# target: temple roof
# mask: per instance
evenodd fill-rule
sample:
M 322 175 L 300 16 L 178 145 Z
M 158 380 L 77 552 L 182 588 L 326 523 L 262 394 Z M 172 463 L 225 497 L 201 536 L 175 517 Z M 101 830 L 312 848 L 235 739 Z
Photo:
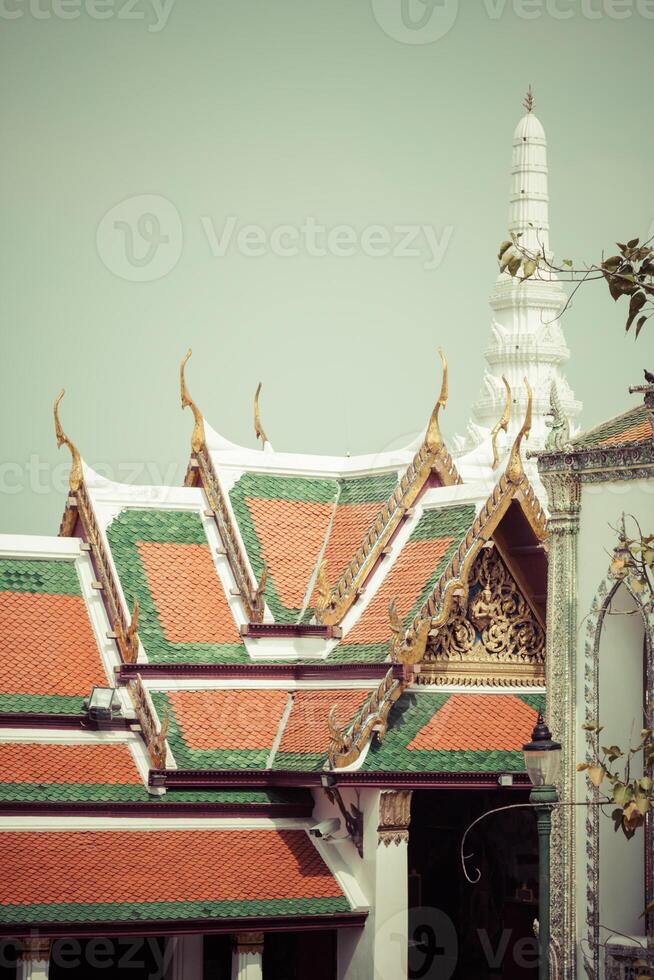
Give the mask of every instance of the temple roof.
M 50 828 L 47 833 L 26 825 L 20 830 L 0 828 L 3 874 L 0 883 L 0 930 L 9 931 L 31 924 L 104 923 L 139 922 L 278 917 L 349 913 L 353 907 L 304 829 L 279 828 L 217 829 L 96 829 L 70 830 Z
M 646 440 L 651 440 L 654 436 L 654 413 L 651 407 L 644 405 L 639 405 L 608 421 L 604 422 L 592 429 L 581 434 L 572 441 L 572 448 L 581 449 L 635 443 Z

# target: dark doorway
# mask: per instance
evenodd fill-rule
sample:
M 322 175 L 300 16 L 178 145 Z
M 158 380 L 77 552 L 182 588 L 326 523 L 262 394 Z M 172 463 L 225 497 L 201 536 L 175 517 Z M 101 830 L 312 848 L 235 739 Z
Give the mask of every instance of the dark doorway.
M 500 806 L 529 801 L 527 790 L 494 791 L 432 790 L 414 791 L 409 843 L 410 941 L 410 980 L 488 980 L 501 977 L 505 980 L 534 980 L 537 976 L 537 953 L 532 924 L 537 917 L 538 861 L 535 816 L 530 809 L 509 810 L 489 817 L 472 832 L 465 851 L 474 853 L 467 868 L 481 870 L 481 880 L 475 885 L 467 883 L 460 862 L 461 838 L 467 826 L 481 814 Z
M 308 980 L 336 980 L 336 934 L 332 931 L 310 931 L 298 933 L 268 933 L 265 937 L 263 963 L 263 972 L 264 980 Z

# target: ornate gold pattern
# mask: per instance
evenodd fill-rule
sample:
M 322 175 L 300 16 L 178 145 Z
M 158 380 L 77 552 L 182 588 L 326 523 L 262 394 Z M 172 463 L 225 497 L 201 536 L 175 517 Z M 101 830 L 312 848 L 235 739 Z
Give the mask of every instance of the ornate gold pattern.
M 190 396 L 186 385 L 185 376 L 185 366 L 192 354 L 192 350 L 190 347 L 180 363 L 180 387 L 181 403 L 182 409 L 190 407 L 194 417 L 194 427 L 191 439 L 191 444 L 193 452 L 197 453 L 205 444 L 205 433 L 203 416 Z
M 55 430 L 58 448 L 65 444 L 69 450 L 72 458 L 71 470 L 69 477 L 69 486 L 72 493 L 76 493 L 82 484 L 83 480 L 83 466 L 80 454 L 76 447 L 65 433 L 61 424 L 59 414 L 59 405 L 66 391 L 62 389 L 55 400 L 53 409 L 55 426 Z
M 382 682 L 370 696 L 350 728 L 342 731 L 338 727 L 335 722 L 335 708 L 330 712 L 328 720 L 330 739 L 328 754 L 328 767 L 333 768 L 343 768 L 357 761 L 376 730 L 380 742 L 387 731 L 387 721 L 392 705 L 399 699 L 407 683 L 395 679 L 391 668 Z
M 125 648 L 124 659 L 126 663 L 136 663 L 138 659 L 139 645 L 137 632 L 138 628 L 139 608 L 139 603 L 137 597 L 134 600 L 130 624 L 125 635 Z
M 207 448 L 203 445 L 195 454 L 192 464 L 197 464 L 200 481 L 212 511 L 229 564 L 250 622 L 262 623 L 265 609 L 263 590 L 265 586 L 267 573 L 264 567 L 259 584 L 255 582 L 244 557 L 232 519 L 227 501 L 215 471 Z M 189 469 L 186 485 L 193 485 L 191 481 L 195 480 L 195 470 Z
M 480 674 L 486 683 L 533 684 L 544 683 L 545 655 L 545 640 L 544 631 L 495 548 L 483 548 L 476 558 L 469 577 L 467 602 L 460 596 L 454 597 L 449 618 L 429 640 L 419 676 L 420 683 L 438 682 L 438 675 L 442 670 L 450 680 L 463 677 L 471 683 L 478 682 Z
M 139 674 L 127 686 L 149 755 L 153 769 L 166 769 L 167 746 L 166 741 L 169 722 L 168 711 L 164 714 L 160 728 L 141 678 Z
M 329 602 L 331 594 L 331 588 L 328 581 L 326 570 L 326 560 L 323 558 L 319 566 L 316 578 L 316 590 L 317 598 L 314 609 L 315 620 L 320 625 L 323 621 L 324 612 Z
M 259 382 L 255 393 L 254 402 L 254 426 L 256 438 L 261 440 L 263 446 L 269 441 L 261 423 L 260 408 L 260 398 L 262 387 L 262 382 Z
M 378 835 L 378 844 L 383 844 L 387 847 L 391 844 L 398 845 L 402 843 L 408 843 L 409 837 L 409 828 L 411 817 L 411 810 L 412 790 L 383 791 L 380 796 Z
M 397 661 L 403 663 L 417 663 L 415 646 L 421 643 L 426 622 L 432 630 L 443 626 L 449 619 L 457 595 L 468 596 L 470 569 L 479 552 L 492 535 L 514 499 L 518 501 L 533 530 L 540 542 L 546 538 L 546 521 L 544 513 L 526 477 L 517 484 L 511 481 L 505 472 L 500 479 L 474 521 L 442 575 L 406 630 L 400 647 L 395 646 L 391 653 Z
M 328 625 L 338 625 L 355 600 L 359 590 L 406 513 L 416 500 L 432 472 L 437 474 L 442 484 L 447 486 L 462 483 L 454 463 L 443 443 L 438 423 L 440 409 L 444 407 L 448 395 L 447 364 L 444 354 L 440 351 L 443 368 L 443 376 L 439 398 L 431 417 L 424 441 L 393 492 L 381 508 L 352 559 L 332 588 L 329 601 L 322 615 L 323 622 Z
M 528 439 L 531 430 L 532 422 L 532 412 L 533 394 L 528 378 L 523 379 L 527 392 L 527 407 L 523 424 L 517 435 L 512 447 L 506 471 L 506 475 L 512 483 L 518 484 L 524 479 L 525 475 L 521 455 L 521 447 L 523 439 Z
M 492 469 L 496 468 L 499 462 L 499 457 L 497 447 L 497 439 L 500 431 L 507 433 L 511 415 L 511 389 L 507 379 L 503 374 L 502 379 L 506 392 L 505 405 L 503 413 L 493 429 L 491 434 L 493 455 Z

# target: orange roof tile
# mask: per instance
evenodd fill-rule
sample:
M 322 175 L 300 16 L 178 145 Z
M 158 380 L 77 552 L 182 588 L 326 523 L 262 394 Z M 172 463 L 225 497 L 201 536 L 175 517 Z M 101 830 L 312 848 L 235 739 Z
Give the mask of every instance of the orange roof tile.
M 238 643 L 241 639 L 207 545 L 149 542 L 140 541 L 137 546 L 143 563 L 148 583 L 166 639 L 172 643 Z
M 537 716 L 536 710 L 516 696 L 509 695 L 460 694 L 450 696 L 444 705 L 416 735 L 406 748 L 413 750 L 472 750 L 485 751 L 502 750 L 513 751 L 522 749 L 523 744 L 529 741 Z
M 83 598 L 78 596 L 13 592 L 0 592 L 0 692 L 36 695 L 87 696 L 94 685 L 104 686 L 108 684 Z
M 120 831 L 32 832 L 0 832 L 3 874 L 0 878 L 0 905 L 164 902 L 219 901 L 274 898 L 338 897 L 343 893 L 304 831 L 238 830 Z
M 635 442 L 652 437 L 653 432 L 651 423 L 648 418 L 636 424 L 629 427 L 624 430 L 598 442 L 597 445 L 603 446 L 627 442 Z
M 261 542 L 263 558 L 271 575 L 281 601 L 286 607 L 297 608 L 302 606 L 309 582 L 322 548 L 333 510 L 333 504 L 299 501 L 293 501 L 247 497 L 246 502 L 252 516 L 257 536 Z
M 380 509 L 379 503 L 371 503 L 345 504 L 338 506 L 325 551 L 326 573 L 328 582 L 332 584 L 336 581 L 360 546 L 365 534 L 369 529 Z M 311 601 L 315 605 L 315 591 Z
M 328 734 L 327 719 L 332 707 L 336 706 L 336 720 L 339 727 L 344 728 L 356 713 L 371 692 L 367 690 L 320 689 L 322 690 L 300 690 L 295 693 L 292 711 L 285 726 L 279 748 L 281 752 L 325 753 L 328 742 Z
M 369 643 L 382 642 L 390 638 L 388 607 L 392 600 L 396 599 L 399 618 L 404 619 L 412 609 L 422 590 L 454 539 L 448 536 L 447 538 L 408 540 L 380 587 L 358 622 L 346 637 L 346 643 Z
M 91 784 L 141 784 L 142 781 L 128 747 L 124 744 L 101 745 L 83 744 L 3 743 L 0 749 L 0 783 L 56 784 L 60 783 Z
M 282 690 L 210 690 L 206 691 L 169 691 L 167 695 L 187 748 L 204 750 L 227 749 L 266 749 L 271 747 L 288 701 L 288 693 Z

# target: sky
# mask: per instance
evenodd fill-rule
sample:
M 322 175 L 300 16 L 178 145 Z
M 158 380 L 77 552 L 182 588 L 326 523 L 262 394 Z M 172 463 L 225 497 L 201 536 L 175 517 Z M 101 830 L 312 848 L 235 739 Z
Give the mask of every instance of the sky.
M 321 453 L 372 452 L 407 442 L 425 426 L 439 389 L 438 345 L 445 349 L 450 363 L 450 399 L 442 422 L 446 438 L 464 429 L 480 387 L 490 332 L 489 294 L 496 274 L 496 248 L 506 231 L 512 134 L 530 83 L 549 144 L 551 242 L 557 256 L 592 262 L 617 241 L 654 232 L 652 89 L 653 0 L 216 0 L 0 0 L 1 159 L 2 357 L 0 456 L 0 532 L 56 534 L 65 499 L 69 457 L 55 445 L 51 402 L 63 386 L 63 425 L 91 466 L 123 482 L 181 483 L 188 457 L 192 418 L 180 410 L 177 367 L 188 346 L 195 351 L 186 371 L 190 392 L 213 427 L 238 444 L 253 445 L 252 399 L 262 380 L 261 419 L 275 449 Z M 563 323 L 571 354 L 566 374 L 583 406 L 584 429 L 631 406 L 628 385 L 640 382 L 644 365 L 654 369 L 651 325 L 636 344 L 624 334 L 625 311 L 599 283 L 578 295 Z

